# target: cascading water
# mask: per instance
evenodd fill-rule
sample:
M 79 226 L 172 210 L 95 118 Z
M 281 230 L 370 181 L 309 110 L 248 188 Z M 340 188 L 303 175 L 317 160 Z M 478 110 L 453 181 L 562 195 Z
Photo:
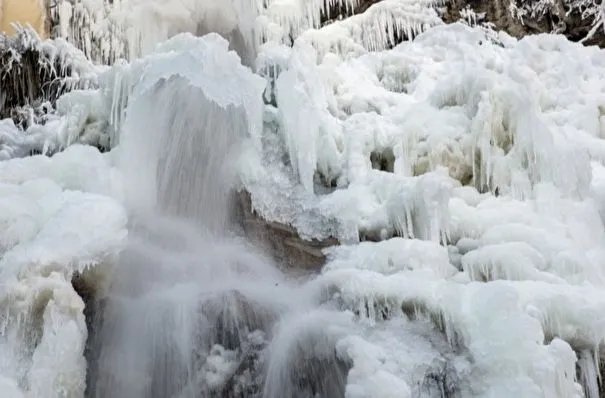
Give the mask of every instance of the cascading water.
M 298 340 L 296 330 L 283 329 L 292 345 L 314 347 L 317 363 L 304 355 L 307 349 L 293 348 L 290 356 L 283 351 L 290 344 L 279 337 L 280 350 L 270 349 L 275 327 L 282 317 L 313 310 L 313 296 L 284 277 L 275 266 L 230 232 L 229 214 L 232 207 L 229 200 L 233 179 L 230 161 L 254 125 L 254 107 L 246 102 L 246 94 L 261 99 L 259 79 L 240 65 L 233 66 L 235 55 L 226 53 L 226 42 L 214 34 L 190 43 L 201 47 L 200 65 L 189 59 L 190 64 L 171 70 L 169 75 L 154 75 L 152 67 L 137 85 L 130 99 L 121 137 L 120 162 L 124 176 L 128 202 L 132 212 L 129 242 L 116 267 L 113 282 L 97 315 L 89 362 L 88 396 L 98 398 L 185 398 L 219 396 L 270 397 L 343 396 L 345 363 L 335 358 L 334 344 L 317 323 Z M 227 59 L 235 80 L 242 76 L 238 92 L 230 92 L 231 86 L 211 82 L 222 77 L 208 74 L 216 66 L 223 67 Z M 297 376 L 291 367 L 296 363 L 312 368 Z

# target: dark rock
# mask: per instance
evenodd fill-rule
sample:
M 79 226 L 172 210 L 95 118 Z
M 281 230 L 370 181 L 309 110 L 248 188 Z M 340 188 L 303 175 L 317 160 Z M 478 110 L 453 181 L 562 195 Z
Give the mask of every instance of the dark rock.
M 343 4 L 339 4 L 335 2 L 330 2 L 326 9 L 321 11 L 321 25 L 323 26 L 328 24 L 336 20 L 342 19 L 365 12 L 369 7 L 376 3 L 380 2 L 382 0 L 365 0 L 359 2 L 356 6 L 351 8 Z
M 468 7 L 478 14 L 484 13 L 483 22 L 491 23 L 498 30 L 502 30 L 514 37 L 521 38 L 529 34 L 550 33 L 559 33 L 565 35 L 570 41 L 580 41 L 586 38 L 594 24 L 594 19 L 590 17 L 584 17 L 578 8 L 569 9 L 569 1 L 562 0 L 553 2 L 549 9 L 538 15 L 526 15 L 521 19 L 516 17 L 510 12 L 510 0 L 451 0 L 447 5 L 442 16 L 446 23 L 458 22 L 461 18 L 460 12 Z M 605 34 L 602 27 L 597 29 L 592 37 L 586 40 L 583 44 L 605 47 Z M 531 0 L 526 3 L 530 6 L 535 1 Z
M 8 118 L 18 114 L 17 108 L 47 100 L 52 102 L 62 94 L 64 88 L 60 81 L 71 73 L 70 67 L 63 67 L 59 60 L 48 59 L 33 43 L 39 40 L 33 30 L 19 30 L 15 36 L 7 36 L 0 33 L 0 119 Z
M 292 270 L 313 271 L 319 270 L 326 261 L 322 249 L 338 244 L 338 240 L 333 238 L 325 240 L 303 240 L 294 228 L 290 226 L 265 220 L 252 210 L 250 194 L 245 191 L 239 191 L 238 196 L 240 222 L 248 238 L 268 253 L 279 263 Z
M 460 379 L 454 366 L 450 361 L 442 360 L 438 360 L 433 363 L 427 371 L 421 384 L 419 397 L 435 397 L 440 396 L 443 398 L 458 398 L 462 396 L 460 389 Z
M 95 384 L 94 378 L 97 373 L 99 350 L 95 348 L 99 345 L 97 332 L 95 333 L 102 324 L 102 314 L 107 300 L 97 298 L 97 292 L 93 284 L 83 275 L 79 274 L 75 274 L 72 279 L 72 285 L 77 294 L 81 297 L 85 305 L 84 309 L 84 313 L 88 334 L 84 351 L 84 355 L 86 359 L 87 367 L 85 397 L 93 396 L 92 388 Z

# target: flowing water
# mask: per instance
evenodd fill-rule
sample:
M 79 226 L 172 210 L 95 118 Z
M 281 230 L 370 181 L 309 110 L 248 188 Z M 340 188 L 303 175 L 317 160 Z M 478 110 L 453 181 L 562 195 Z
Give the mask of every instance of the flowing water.
M 333 316 L 329 310 L 314 310 L 313 296 L 303 287 L 286 279 L 276 267 L 233 233 L 230 221 L 230 192 L 233 175 L 230 162 L 249 126 L 243 108 L 219 106 L 186 79 L 174 77 L 159 82 L 147 93 L 129 105 L 129 119 L 135 122 L 126 125 L 122 145 L 122 162 L 132 212 L 129 243 L 116 268 L 112 285 L 97 313 L 92 329 L 88 396 L 122 398 L 263 397 L 337 397 L 343 395 L 346 364 L 335 357 L 334 340 L 322 325 Z

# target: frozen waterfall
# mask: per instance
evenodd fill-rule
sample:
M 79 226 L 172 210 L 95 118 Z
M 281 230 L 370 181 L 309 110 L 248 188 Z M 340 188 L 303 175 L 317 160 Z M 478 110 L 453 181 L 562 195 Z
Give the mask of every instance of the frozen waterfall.
M 229 236 L 230 190 L 237 147 L 260 128 L 264 81 L 241 66 L 237 55 L 227 52 L 228 43 L 217 35 L 208 35 L 201 39 L 182 36 L 163 45 L 164 58 L 150 58 L 144 67 L 145 73 L 132 89 L 121 134 L 118 163 L 123 171 L 127 202 L 132 214 L 129 241 L 116 266 L 110 287 L 94 328 L 95 334 L 88 396 L 136 398 L 239 396 L 278 397 L 310 394 L 314 379 L 302 385 L 279 379 L 280 385 L 264 377 L 263 366 L 271 365 L 273 337 L 281 334 L 273 329 L 284 316 L 315 311 L 312 296 L 303 293 L 303 289 L 284 278 L 273 265 L 238 238 Z M 291 357 L 280 366 L 279 372 L 296 367 L 304 358 Z M 337 365 L 328 362 L 316 377 L 322 379 Z M 325 334 L 320 331 L 302 343 L 310 347 Z M 329 356 L 330 345 L 319 352 Z M 188 49 L 174 54 L 174 48 Z
M 519 40 L 485 26 L 445 25 L 440 18 L 441 0 L 383 0 L 367 8 L 359 0 L 84 1 L 60 0 L 50 12 L 59 39 L 45 41 L 26 31 L 0 45 L 23 44 L 10 60 L 17 66 L 29 50 L 51 73 L 53 88 L 44 100 L 18 108 L 28 123 L 0 120 L 0 398 L 513 398 L 597 398 L 602 396 L 605 343 L 605 52 L 555 35 L 529 36 Z M 339 243 L 323 250 L 325 265 L 312 275 L 293 272 L 248 238 L 234 199 L 239 190 L 249 196 L 252 213 L 279 244 L 301 247 L 303 240 Z M 20 81 L 15 101 L 23 100 L 27 81 Z M 44 81 L 36 81 L 35 90 L 46 90 Z

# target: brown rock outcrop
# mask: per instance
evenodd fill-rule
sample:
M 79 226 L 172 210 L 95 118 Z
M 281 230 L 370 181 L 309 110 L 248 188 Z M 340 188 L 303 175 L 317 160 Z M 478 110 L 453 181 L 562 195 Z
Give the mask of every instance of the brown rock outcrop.
M 280 264 L 289 270 L 303 272 L 318 271 L 323 265 L 326 259 L 321 249 L 338 244 L 337 239 L 317 240 L 302 240 L 295 228 L 279 223 L 265 220 L 252 210 L 250 194 L 244 190 L 238 193 L 239 220 L 248 238 L 254 243 L 263 249 L 269 254 Z

